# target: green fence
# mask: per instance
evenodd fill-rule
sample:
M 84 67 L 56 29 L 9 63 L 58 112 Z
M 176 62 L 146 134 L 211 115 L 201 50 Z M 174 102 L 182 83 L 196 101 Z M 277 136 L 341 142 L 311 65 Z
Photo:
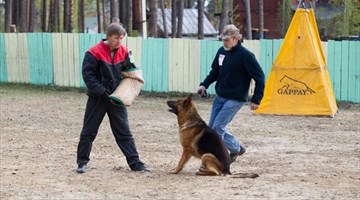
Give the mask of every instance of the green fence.
M 84 53 L 93 45 L 105 36 L 101 34 L 53 33 L 0 33 L 0 82 L 19 83 L 28 83 L 36 85 L 50 85 L 70 87 L 85 87 L 81 74 L 81 66 Z M 198 85 L 207 75 L 217 49 L 223 44 L 219 41 L 186 39 L 159 39 L 151 38 L 147 39 L 126 37 L 123 42 L 134 54 L 136 65 L 142 69 L 145 82 L 143 91 L 168 92 L 172 91 L 181 92 L 194 92 Z M 360 41 L 329 41 L 322 43 L 324 52 L 327 58 L 327 64 L 335 96 L 338 101 L 347 101 L 360 103 Z M 245 40 L 243 45 L 254 53 L 267 77 L 280 48 L 283 40 Z M 209 89 L 209 93 L 215 93 L 213 84 Z

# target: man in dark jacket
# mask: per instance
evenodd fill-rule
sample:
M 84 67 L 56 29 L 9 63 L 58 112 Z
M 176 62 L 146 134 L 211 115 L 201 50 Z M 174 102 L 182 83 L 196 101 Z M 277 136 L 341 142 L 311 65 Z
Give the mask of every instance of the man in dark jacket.
M 254 55 L 240 44 L 241 36 L 239 30 L 236 26 L 232 25 L 225 26 L 221 37 L 223 40 L 223 47 L 219 48 L 212 64 L 212 68 L 208 75 L 200 85 L 197 91 L 199 95 L 204 96 L 209 85 L 216 81 L 215 89 L 217 94 L 214 100 L 210 117 L 209 126 L 216 130 L 217 132 L 222 138 L 229 151 L 233 163 L 238 156 L 243 154 L 247 150 L 240 143 L 233 134 L 228 131 L 226 127 L 232 120 L 237 113 L 248 99 L 249 89 L 251 79 L 255 80 L 255 90 L 250 102 L 251 110 L 257 109 L 263 96 L 264 88 L 264 74 Z
M 99 127 L 105 115 L 108 115 L 111 128 L 117 144 L 122 152 L 125 156 L 128 164 L 133 171 L 149 172 L 144 163 L 140 161 L 133 136 L 129 128 L 128 117 L 126 106 L 121 106 L 115 105 L 110 102 L 109 95 L 114 92 L 121 81 L 121 71 L 126 68 L 130 67 L 128 49 L 120 43 L 127 32 L 119 22 L 112 22 L 107 28 L 106 38 L 101 41 L 86 52 L 83 62 L 82 74 L 85 83 L 88 89 L 87 92 L 88 98 L 84 118 L 83 127 L 80 135 L 80 139 L 77 150 L 77 161 L 78 167 L 76 171 L 83 174 L 86 170 L 86 165 L 90 160 L 90 154 L 93 142 L 98 132 Z

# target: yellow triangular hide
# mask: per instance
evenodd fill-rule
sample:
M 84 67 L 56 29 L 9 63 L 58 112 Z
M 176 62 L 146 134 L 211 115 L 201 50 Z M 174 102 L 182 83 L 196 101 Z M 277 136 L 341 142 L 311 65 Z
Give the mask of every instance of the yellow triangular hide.
M 277 57 L 273 65 L 268 78 L 266 82 L 264 96 L 259 107 L 255 112 L 263 114 L 296 115 L 326 115 L 333 116 L 338 110 L 333 92 L 325 59 L 314 15 L 313 8 L 308 9 L 298 8 L 295 13 L 285 37 Z

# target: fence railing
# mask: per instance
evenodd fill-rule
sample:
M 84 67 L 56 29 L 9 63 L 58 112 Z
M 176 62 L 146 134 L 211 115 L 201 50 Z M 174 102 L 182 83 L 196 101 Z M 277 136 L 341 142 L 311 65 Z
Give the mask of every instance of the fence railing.
M 85 87 L 81 74 L 82 60 L 86 51 L 93 45 L 99 42 L 104 35 L 100 34 L 56 33 L 0 33 L 0 82 L 17 83 L 28 83 L 38 85 L 48 85 L 72 87 Z M 134 53 L 136 65 L 142 69 L 145 82 L 143 91 L 168 92 L 172 91 L 181 92 L 194 92 L 201 80 L 205 78 L 208 73 L 216 51 L 223 44 L 219 41 L 209 40 L 179 39 L 161 39 L 151 38 L 147 39 L 127 37 L 122 42 Z M 335 96 L 338 101 L 360 102 L 360 41 L 329 41 L 322 43 L 325 56 L 327 57 L 327 65 Z M 267 77 L 274 61 L 281 46 L 283 40 L 245 40 L 243 45 L 254 53 Z M 209 88 L 209 93 L 214 93 L 214 85 Z

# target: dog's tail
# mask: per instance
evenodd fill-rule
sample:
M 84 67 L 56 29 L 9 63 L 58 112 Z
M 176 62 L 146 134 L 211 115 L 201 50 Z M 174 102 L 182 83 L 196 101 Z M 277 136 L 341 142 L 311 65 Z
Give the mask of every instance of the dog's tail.
M 259 177 L 259 175 L 255 173 L 238 173 L 236 174 L 228 175 L 228 177 L 233 178 L 249 178 L 254 179 L 258 177 Z

